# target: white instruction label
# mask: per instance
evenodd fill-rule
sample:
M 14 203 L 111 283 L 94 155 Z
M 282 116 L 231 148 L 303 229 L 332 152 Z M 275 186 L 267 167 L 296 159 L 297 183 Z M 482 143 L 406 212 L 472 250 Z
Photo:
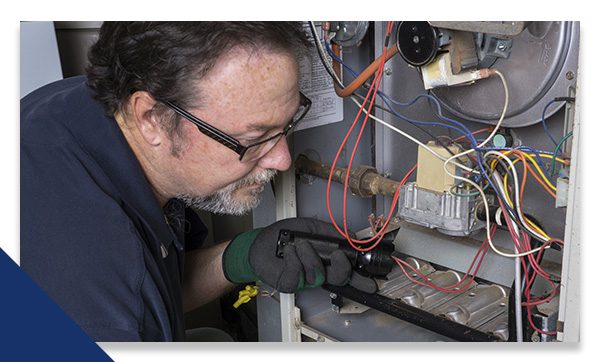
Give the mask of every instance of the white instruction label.
M 306 129 L 322 125 L 338 122 L 343 120 L 343 99 L 338 96 L 335 92 L 333 81 L 327 72 L 320 59 L 315 47 L 309 57 L 305 57 L 300 64 L 300 89 L 312 102 L 311 109 L 304 119 L 297 125 L 296 130 Z M 308 23 L 305 23 L 305 29 L 311 40 L 312 38 Z M 316 24 L 317 32 L 322 38 L 321 26 L 319 23 Z M 327 60 L 332 61 L 328 55 Z

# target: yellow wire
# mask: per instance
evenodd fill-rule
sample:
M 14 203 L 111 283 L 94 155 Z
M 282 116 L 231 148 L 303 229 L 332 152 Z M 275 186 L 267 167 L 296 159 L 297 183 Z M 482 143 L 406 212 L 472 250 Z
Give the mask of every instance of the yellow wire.
M 549 187 L 556 191 L 556 189 L 547 179 L 541 169 L 538 163 L 532 158 L 531 153 L 527 153 L 521 151 L 534 166 L 543 179 Z M 548 240 L 551 240 L 550 236 L 546 233 L 532 221 L 524 215 L 525 220 L 530 227 L 534 229 Z M 510 194 L 508 191 L 508 174 L 505 174 L 503 184 L 507 202 L 513 209 L 513 203 L 509 196 Z M 490 165 L 490 169 L 494 170 L 497 162 L 495 158 Z M 517 162 L 521 161 L 520 157 L 512 161 L 513 166 L 515 166 Z M 544 154 L 540 154 L 541 157 L 548 158 L 553 158 L 553 156 Z M 566 161 L 557 157 L 556 160 L 566 165 Z M 510 151 L 503 151 L 502 154 L 508 154 L 513 153 Z
M 535 159 L 530 155 L 524 152 L 521 152 L 532 164 L 536 169 L 541 177 L 548 186 L 554 191 L 556 191 L 556 187 L 547 179 L 544 173 L 541 169 L 541 168 Z M 512 162 L 514 166 L 515 165 L 520 161 L 522 161 L 518 158 L 517 158 Z M 512 151 L 503 151 L 504 154 L 508 154 Z
M 556 191 L 556 187 L 547 179 L 544 172 L 542 171 L 540 166 L 535 159 L 531 156 L 525 153 L 524 154 L 533 164 L 537 170 L 539 174 L 542 178 L 547 184 L 547 185 L 553 189 L 553 191 Z
M 549 240 L 551 239 L 549 235 L 546 233 L 540 228 L 532 221 L 526 217 L 525 218 L 526 222 L 530 225 L 529 226 L 533 228 L 539 233 Z
M 552 159 L 553 157 L 554 156 L 547 154 L 542 154 L 544 153 L 540 154 L 539 155 L 539 156 L 544 158 L 548 158 Z M 563 159 L 557 157 L 556 160 L 557 161 L 566 165 L 567 163 L 567 161 Z M 523 152 L 524 153 L 529 155 L 533 155 L 534 154 Z
M 508 173 L 506 173 L 504 177 L 504 189 L 507 201 L 510 207 L 513 208 L 513 204 L 511 199 L 510 198 L 507 184 L 508 178 Z
M 549 240 L 550 239 L 549 235 L 536 225 L 535 223 L 525 216 L 525 220 L 528 224 L 528 225 L 534 229 L 539 233 Z M 508 190 L 508 174 L 505 174 L 504 179 L 504 189 L 506 197 L 506 199 L 510 207 L 513 208 L 513 204 L 511 199 L 510 198 L 510 194 Z

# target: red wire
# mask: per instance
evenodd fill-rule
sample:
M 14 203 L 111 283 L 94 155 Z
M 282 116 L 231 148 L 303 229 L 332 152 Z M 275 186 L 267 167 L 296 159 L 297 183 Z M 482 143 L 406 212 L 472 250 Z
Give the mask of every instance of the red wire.
M 394 259 L 408 279 L 420 285 L 427 286 L 439 291 L 446 293 L 459 293 L 469 288 L 478 272 L 485 256 L 489 249 L 489 244 L 487 238 L 479 248 L 464 276 L 455 284 L 445 287 L 438 286 L 433 283 L 423 274 L 406 262 L 396 257 L 391 257 Z M 402 266 L 404 265 L 408 266 L 415 273 L 425 281 L 425 283 L 419 281 L 411 277 Z M 471 276 L 466 284 L 459 288 L 455 288 L 464 283 L 467 277 L 470 273 L 476 261 L 477 261 L 477 265 Z M 491 237 L 493 238 L 497 229 L 497 225 L 493 225 L 491 230 Z
M 346 175 L 344 183 L 343 200 L 343 216 L 344 234 L 348 236 L 347 217 L 347 196 L 349 180 L 350 173 L 349 171 L 351 168 L 361 138 L 368 120 L 368 116 L 371 112 L 372 108 L 375 103 L 375 99 L 371 99 L 367 113 L 365 116 L 356 141 L 347 167 L 348 171 Z M 381 62 L 375 77 L 375 90 L 373 93 L 373 97 L 375 97 L 382 77 L 383 65 Z M 385 59 L 385 54 L 386 52 L 384 48 L 384 54 L 382 59 Z
M 370 87 L 368 93 L 363 102 L 353 122 L 341 144 L 335 157 L 331 167 L 330 173 L 326 190 L 326 203 L 329 215 L 332 222 L 335 227 L 339 233 L 348 238 L 347 233 L 345 235 L 339 228 L 332 214 L 331 210 L 330 199 L 330 195 L 331 183 L 336 164 L 343 149 L 349 138 L 352 131 L 356 125 L 367 101 L 370 95 L 375 84 L 375 82 L 373 82 Z M 348 174 L 350 171 L 350 167 L 348 167 Z
M 376 100 L 376 96 L 382 77 L 385 60 L 386 57 L 387 47 L 384 47 L 382 59 L 375 76 L 374 84 L 375 88 L 372 95 L 367 113 L 365 116 L 351 155 L 348 165 L 348 170 L 350 170 L 363 133 L 373 106 L 374 106 Z M 350 172 L 347 172 L 345 177 L 343 199 L 343 217 L 344 233 L 348 239 L 347 214 L 347 195 Z M 382 235 L 376 243 L 378 243 L 383 235 L 383 233 L 379 233 Z M 373 88 L 373 84 L 369 91 L 370 93 Z M 357 243 L 361 244 L 366 243 L 363 241 Z M 369 93 L 365 99 L 369 99 Z M 390 28 L 388 23 L 388 29 Z
M 382 59 L 370 88 L 352 124 L 339 148 L 331 168 L 326 191 L 326 201 L 328 213 L 333 225 L 339 233 L 345 237 L 353 248 L 360 251 L 368 251 L 376 247 L 383 237 L 386 228 L 390 221 L 399 197 L 400 186 L 405 184 L 408 178 L 417 167 L 416 164 L 404 177 L 394 195 L 388 217 L 380 230 L 371 238 L 367 240 L 357 240 L 350 237 L 347 224 L 347 192 L 351 167 L 367 122 L 376 98 L 377 92 L 381 82 L 386 55 L 387 47 L 384 46 Z M 556 294 L 558 289 L 551 279 L 549 274 L 543 270 L 539 264 L 543 248 L 554 242 L 563 244 L 560 240 L 554 239 L 544 244 L 538 253 L 537 259 L 531 254 L 526 256 L 534 271 L 531 278 L 525 272 L 526 284 L 525 293 L 527 302 L 521 304 L 527 307 L 528 319 L 533 329 L 542 334 L 554 334 L 558 332 L 545 332 L 536 327 L 531 317 L 531 306 L 544 303 L 552 299 Z M 344 230 L 342 231 L 336 223 L 331 210 L 330 195 L 331 183 L 336 164 L 368 101 L 370 102 L 351 155 L 348 163 L 346 176 L 344 181 L 343 202 L 343 220 Z M 420 285 L 428 286 L 434 289 L 448 293 L 458 293 L 468 288 L 472 283 L 489 248 L 487 240 L 479 248 L 466 273 L 460 281 L 449 287 L 441 287 L 432 283 L 421 273 L 409 264 L 395 257 L 392 257 L 410 280 Z M 503 211 L 504 217 L 516 249 L 519 253 L 531 250 L 528 234 L 524 234 L 520 237 L 514 229 L 501 199 L 499 203 Z M 551 294 L 547 298 L 531 302 L 531 287 L 537 275 L 550 282 L 553 287 Z M 404 268 L 403 264 L 407 266 L 427 282 L 425 284 L 411 277 Z M 473 274 L 469 279 L 468 283 L 459 288 L 454 288 L 463 283 L 478 259 L 477 265 Z M 390 36 L 393 26 L 393 22 L 388 22 L 386 30 L 386 38 Z M 369 248 L 360 248 L 353 244 L 365 244 L 376 240 Z M 491 236 L 493 238 L 496 231 L 496 226 L 494 224 Z M 474 134 L 489 130 L 487 128 L 476 131 Z M 525 260 L 521 258 L 524 270 L 526 270 Z M 458 137 L 455 141 L 459 140 L 463 137 Z
M 400 182 L 398 187 L 395 193 L 389 213 L 391 216 L 395 208 L 399 197 L 400 186 L 404 185 L 410 176 L 416 169 L 416 164 L 404 177 Z M 390 221 L 392 217 L 388 217 L 386 221 L 382 227 L 379 232 L 381 235 L 377 241 L 372 245 L 366 248 L 362 248 L 356 247 L 351 241 L 350 244 L 355 250 L 366 252 L 371 250 L 376 247 L 381 240 Z M 361 240 L 357 240 L 361 243 L 363 243 L 366 241 Z M 375 238 L 374 236 L 371 240 Z
M 550 282 L 553 286 L 553 290 L 549 296 L 542 300 L 531 302 L 531 288 L 535 280 L 536 273 L 533 274 L 531 278 L 525 272 L 526 283 L 525 294 L 526 298 L 526 302 L 521 304 L 527 307 L 527 314 L 528 320 L 532 328 L 536 331 L 541 334 L 551 335 L 555 335 L 558 333 L 554 331 L 549 332 L 538 329 L 533 322 L 531 310 L 531 306 L 545 303 L 549 301 L 556 296 L 558 290 L 558 286 L 554 284 L 554 282 L 548 278 L 543 277 Z M 564 245 L 564 241 L 556 239 L 551 239 L 543 244 L 540 250 L 537 255 L 535 262 L 539 264 L 544 247 L 545 248 L 553 243 Z
M 531 327 L 540 334 L 551 335 L 557 334 L 556 331 L 549 332 L 541 330 L 534 324 L 531 311 L 531 306 L 545 303 L 551 300 L 557 293 L 557 287 L 551 279 L 549 274 L 541 268 L 540 264 L 542 252 L 549 244 L 556 243 L 565 244 L 561 240 L 553 239 L 552 240 L 545 242 L 540 248 L 535 259 L 531 253 L 527 257 L 534 271 L 533 275 L 530 277 L 526 271 L 524 274 L 526 283 L 524 294 L 527 302 L 520 304 L 526 307 L 528 321 Z M 551 294 L 547 298 L 533 302 L 531 300 L 531 288 L 535 280 L 537 275 L 548 281 L 553 287 Z M 523 233 L 523 241 L 521 241 L 513 227 L 512 222 L 508 220 L 508 215 L 504 206 L 501 200 L 499 200 L 500 207 L 502 208 L 505 220 L 514 243 L 518 251 L 522 250 L 526 251 L 530 251 L 529 235 Z M 526 264 L 524 258 L 520 258 L 523 270 L 527 270 Z M 516 285 L 515 285 L 515 287 L 521 287 Z
M 361 251 L 368 251 L 375 247 L 381 240 L 392 216 L 396 204 L 399 197 L 399 187 L 396 191 L 388 217 L 382 228 L 369 240 L 355 240 L 349 236 L 347 224 L 347 206 L 346 202 L 350 171 L 360 140 L 373 106 L 374 106 L 378 88 L 381 82 L 386 55 L 387 47 L 384 47 L 382 59 L 377 71 L 373 82 L 358 112 L 352 125 L 348 131 L 337 153 L 331 168 L 326 191 L 326 201 L 328 213 L 333 224 L 337 231 L 347 239 L 352 247 Z M 330 196 L 331 182 L 334 170 L 340 155 L 351 133 L 356 125 L 365 106 L 368 101 L 370 101 L 369 107 L 366 114 L 347 167 L 348 171 L 345 179 L 343 199 L 343 210 L 344 232 L 340 229 L 335 220 L 331 211 Z M 363 244 L 371 242 L 376 239 L 374 244 L 367 248 L 359 248 L 353 244 Z M 386 38 L 389 38 L 393 26 L 393 22 L 388 22 Z

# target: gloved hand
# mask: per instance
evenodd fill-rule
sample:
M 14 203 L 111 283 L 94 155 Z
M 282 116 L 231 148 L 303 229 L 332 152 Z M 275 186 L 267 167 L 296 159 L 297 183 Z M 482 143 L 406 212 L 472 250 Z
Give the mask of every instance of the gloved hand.
M 378 289 L 374 280 L 360 275 L 353 271 L 350 262 L 342 250 L 335 250 L 330 257 L 330 264 L 325 268 L 319 256 L 310 244 L 305 241 L 298 241 L 293 245 L 286 245 L 283 250 L 283 258 L 276 257 L 277 242 L 280 230 L 284 229 L 339 238 L 340 236 L 332 225 L 315 219 L 303 218 L 292 218 L 279 221 L 262 229 L 255 229 L 238 235 L 230 243 L 224 252 L 222 260 L 223 270 L 227 279 L 236 284 L 260 280 L 270 285 L 280 292 L 289 293 L 297 292 L 306 287 L 316 287 L 322 285 L 326 280 L 328 284 L 339 286 L 348 284 L 367 293 L 373 293 Z

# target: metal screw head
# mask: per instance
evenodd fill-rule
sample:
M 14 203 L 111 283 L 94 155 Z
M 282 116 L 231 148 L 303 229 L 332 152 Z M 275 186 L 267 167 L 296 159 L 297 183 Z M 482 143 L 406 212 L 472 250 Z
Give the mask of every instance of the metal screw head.
M 531 341 L 534 342 L 540 342 L 540 337 L 538 333 L 539 332 L 535 332 L 532 334 Z
M 568 71 L 566 74 L 566 79 L 569 80 L 573 80 L 575 76 L 573 72 L 572 71 Z
M 393 73 L 392 72 L 391 68 L 386 67 L 384 70 L 384 74 L 387 76 L 389 76 Z
M 497 48 L 500 51 L 505 51 L 507 49 L 507 45 L 504 43 L 498 43 Z
M 329 297 L 332 299 L 336 299 L 337 297 L 338 296 L 334 293 L 330 293 Z
M 346 327 L 350 326 L 351 322 L 351 320 L 346 320 L 345 319 L 344 324 Z

